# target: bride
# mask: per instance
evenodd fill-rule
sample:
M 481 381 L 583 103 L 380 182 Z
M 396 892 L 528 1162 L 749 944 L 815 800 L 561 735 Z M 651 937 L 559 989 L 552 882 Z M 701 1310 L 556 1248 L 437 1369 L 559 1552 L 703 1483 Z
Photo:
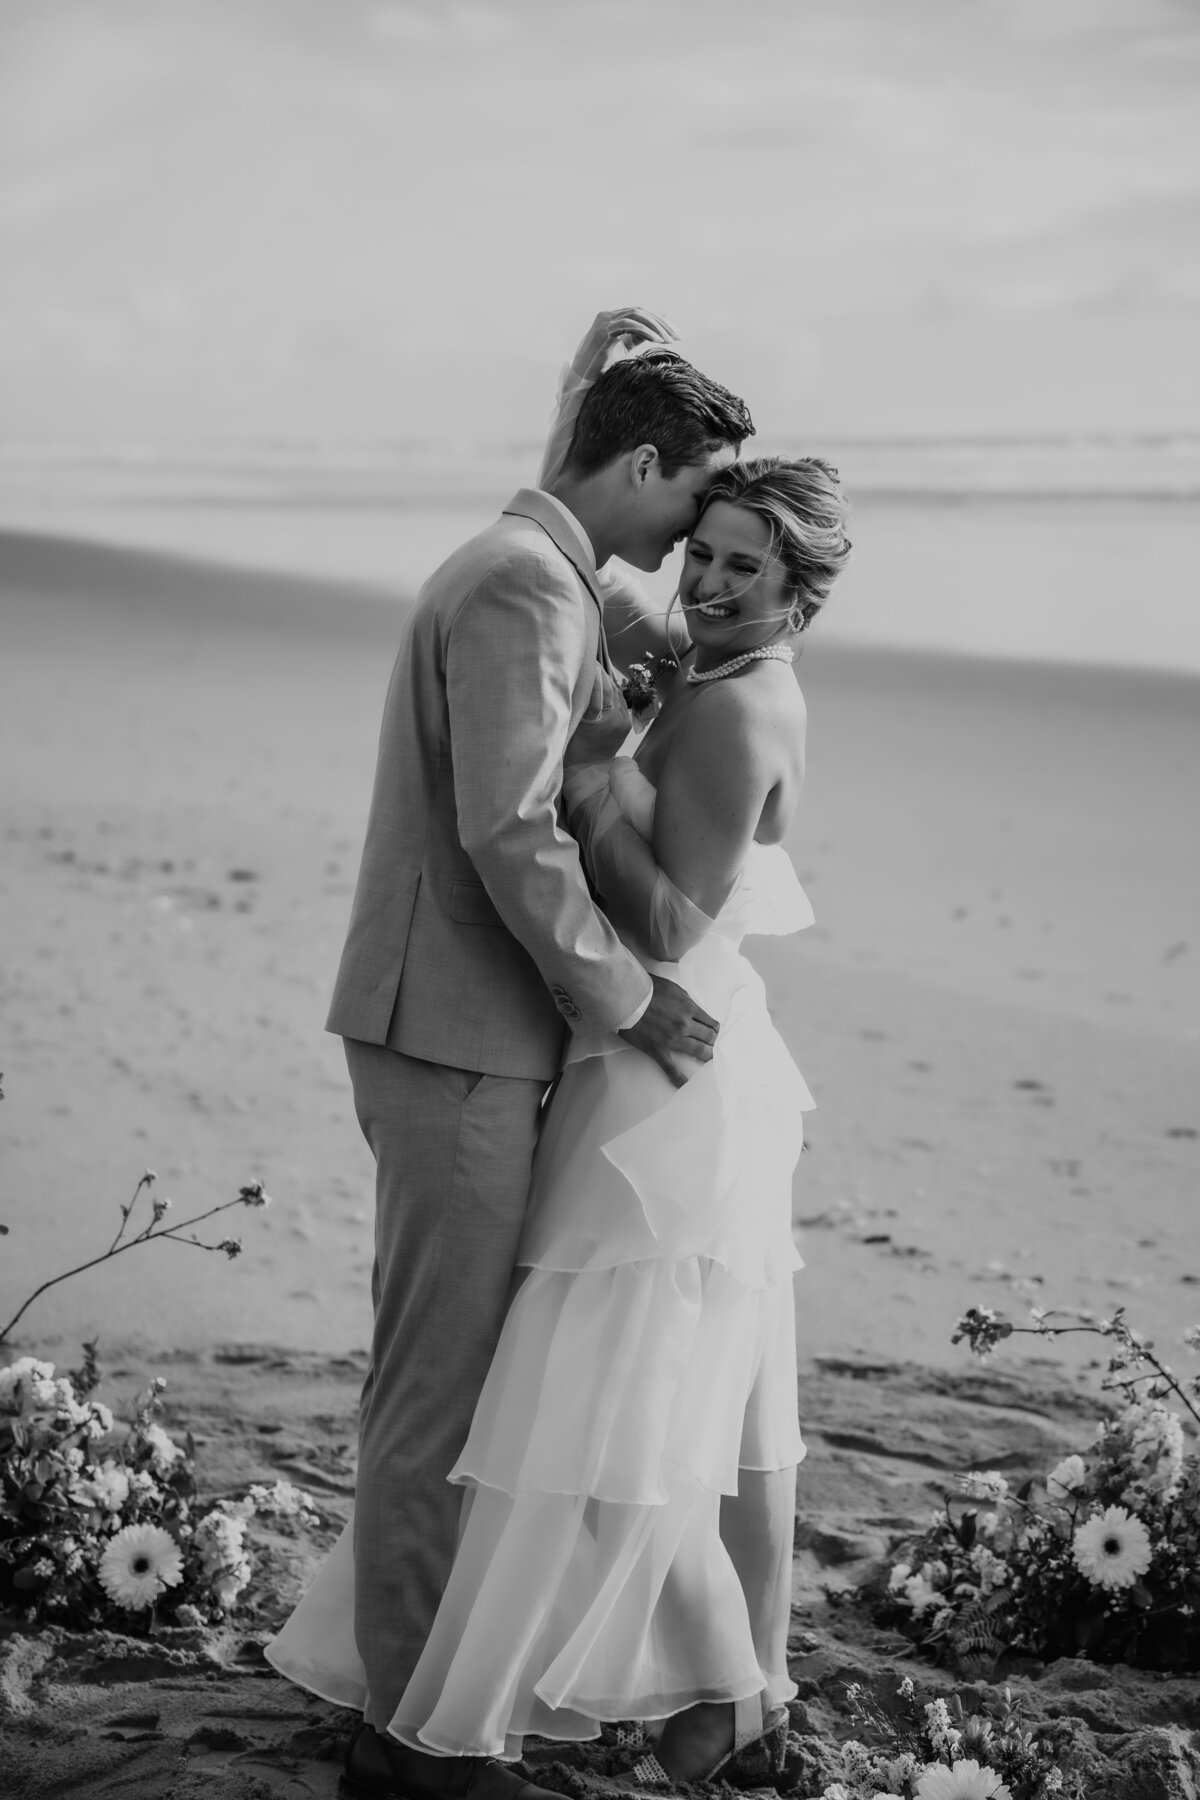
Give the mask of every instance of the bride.
M 648 1786 L 711 1777 L 743 1744 L 781 1732 L 794 1688 L 786 1669 L 796 1465 L 805 1453 L 797 1422 L 790 1189 L 810 1097 L 769 1017 L 763 984 L 739 948 L 745 934 L 798 931 L 813 917 L 781 844 L 803 781 L 805 707 L 790 664 L 849 552 L 837 473 L 817 459 L 758 458 L 719 474 L 688 544 L 679 593 L 691 647 L 656 668 L 653 721 L 632 756 L 596 764 L 577 734 L 562 786 L 570 823 L 605 911 L 652 973 L 669 974 L 721 1022 L 714 1056 L 680 1086 L 619 1037 L 575 1041 L 544 1120 L 518 1262 L 519 1283 L 453 1480 L 465 1491 L 458 1554 L 431 1634 L 388 1731 L 410 1748 L 452 1756 L 519 1758 L 526 1735 L 568 1741 L 597 1737 L 600 1721 L 652 1721 L 656 1741 L 633 1775 Z M 278 1670 L 329 1699 L 362 1708 L 366 1684 L 353 1637 L 353 1554 L 349 1528 L 267 1654 Z

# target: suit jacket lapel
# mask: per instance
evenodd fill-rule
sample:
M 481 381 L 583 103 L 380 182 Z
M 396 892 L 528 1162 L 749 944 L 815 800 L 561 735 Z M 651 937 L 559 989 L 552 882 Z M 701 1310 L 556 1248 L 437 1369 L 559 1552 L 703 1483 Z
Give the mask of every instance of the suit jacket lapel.
M 540 489 L 521 489 L 503 510 L 504 514 L 513 514 L 531 519 L 544 529 L 561 553 L 572 563 L 594 601 L 599 615 L 599 659 L 606 672 L 616 680 L 616 675 L 607 644 L 604 619 L 604 596 L 591 556 L 578 528 L 573 528 L 572 524 Z
M 531 519 L 545 530 L 562 554 L 571 562 L 587 587 L 603 618 L 603 597 L 596 571 L 581 536 L 545 494 L 535 489 L 521 489 L 502 511 L 506 514 L 514 514 Z

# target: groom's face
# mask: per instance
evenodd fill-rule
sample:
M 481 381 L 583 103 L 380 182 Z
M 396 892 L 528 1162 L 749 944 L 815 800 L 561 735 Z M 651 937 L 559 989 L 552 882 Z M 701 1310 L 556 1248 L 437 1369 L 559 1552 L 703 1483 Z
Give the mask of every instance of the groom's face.
M 634 482 L 624 543 L 616 551 L 624 560 L 643 571 L 652 572 L 658 569 L 680 540 L 688 536 L 698 520 L 707 492 L 717 474 L 736 460 L 737 452 L 731 444 L 709 454 L 702 463 L 682 465 L 671 478 L 664 475 L 655 452 L 640 468 L 635 457 Z

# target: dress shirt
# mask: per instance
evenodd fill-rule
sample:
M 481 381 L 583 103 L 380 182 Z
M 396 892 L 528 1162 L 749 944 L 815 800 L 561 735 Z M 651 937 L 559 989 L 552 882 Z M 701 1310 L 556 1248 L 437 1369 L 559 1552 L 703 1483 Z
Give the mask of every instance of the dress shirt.
M 560 499 L 544 490 L 537 490 L 545 494 L 547 500 L 562 516 L 565 521 L 580 538 L 586 550 L 591 572 L 597 574 L 594 548 L 588 534 L 578 519 Z M 653 988 L 633 1013 L 618 1026 L 617 1030 L 626 1030 L 632 1028 L 641 1018 L 647 1009 L 653 996 Z

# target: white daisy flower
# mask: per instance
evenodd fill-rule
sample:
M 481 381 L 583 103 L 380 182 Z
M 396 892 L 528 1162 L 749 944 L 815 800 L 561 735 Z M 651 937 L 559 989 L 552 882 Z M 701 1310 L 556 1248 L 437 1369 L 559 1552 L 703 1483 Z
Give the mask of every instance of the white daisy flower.
M 996 1771 L 982 1766 L 973 1759 L 963 1759 L 950 1768 L 940 1765 L 931 1766 L 921 1777 L 917 1787 L 915 1800 L 1011 1800 L 1011 1792 Z
M 165 1530 L 149 1524 L 128 1525 L 114 1536 L 100 1560 L 99 1579 L 106 1592 L 115 1603 L 136 1611 L 151 1606 L 165 1588 L 179 1583 L 183 1573 L 182 1557 L 178 1546 Z
M 1047 1497 L 1061 1504 L 1068 1500 L 1075 1493 L 1083 1488 L 1086 1480 L 1086 1467 L 1080 1455 L 1070 1455 L 1058 1463 L 1046 1476 Z
M 1149 1568 L 1152 1554 L 1149 1536 L 1142 1522 L 1120 1507 L 1110 1507 L 1101 1514 L 1095 1514 L 1076 1530 L 1073 1541 L 1073 1558 L 1080 1572 L 1095 1585 L 1111 1590 L 1129 1588 Z

